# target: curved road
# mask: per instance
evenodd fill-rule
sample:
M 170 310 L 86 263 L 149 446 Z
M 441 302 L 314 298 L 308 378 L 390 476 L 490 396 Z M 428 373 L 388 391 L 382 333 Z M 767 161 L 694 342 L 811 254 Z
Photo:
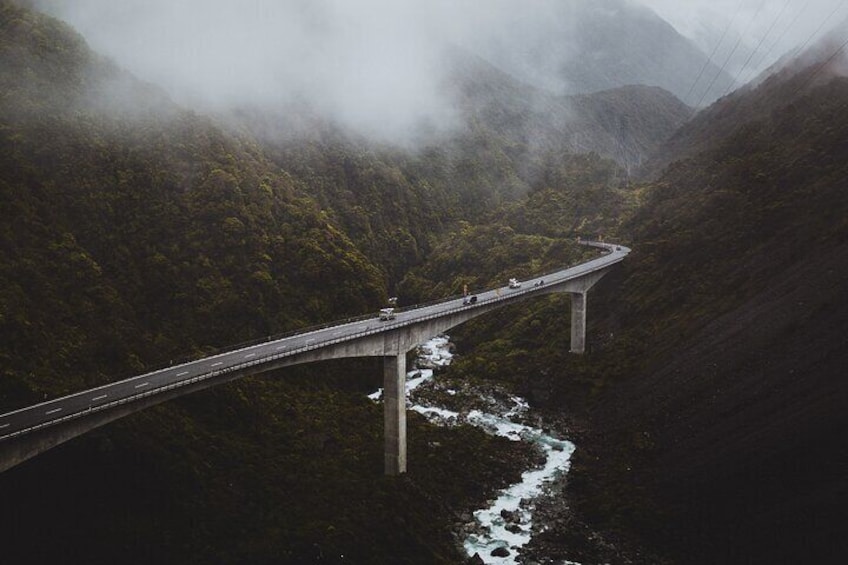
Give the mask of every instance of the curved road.
M 570 268 L 524 281 L 519 289 L 503 287 L 478 293 L 476 304 L 464 305 L 460 297 L 399 312 L 395 320 L 382 322 L 374 316 L 269 341 L 144 374 L 0 415 L 0 441 L 82 415 L 176 388 L 231 371 L 265 363 L 271 360 L 407 325 L 445 315 L 457 310 L 476 308 L 489 303 L 538 292 L 552 284 L 572 279 L 609 266 L 622 260 L 631 250 L 621 245 L 582 241 L 587 245 L 602 248 L 606 253 L 600 257 Z M 544 279 L 544 286 L 533 286 Z

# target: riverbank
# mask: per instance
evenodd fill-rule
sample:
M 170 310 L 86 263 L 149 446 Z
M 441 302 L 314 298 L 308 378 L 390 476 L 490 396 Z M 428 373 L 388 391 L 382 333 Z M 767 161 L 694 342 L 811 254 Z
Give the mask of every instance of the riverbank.
M 421 346 L 415 369 L 409 373 L 407 390 L 411 409 L 442 425 L 470 424 L 498 436 L 535 446 L 534 454 L 526 459 L 521 481 L 501 490 L 484 508 L 463 515 L 457 525 L 457 542 L 469 556 L 469 563 L 497 565 L 547 563 L 635 563 L 629 556 L 632 551 L 593 530 L 575 509 L 568 495 L 568 473 L 572 454 L 577 447 L 566 438 L 573 437 L 577 424 L 561 414 L 550 413 L 545 415 L 531 409 L 528 403 L 511 392 L 506 384 L 465 378 L 453 378 L 448 368 L 452 358 L 452 345 L 447 337 L 441 336 Z

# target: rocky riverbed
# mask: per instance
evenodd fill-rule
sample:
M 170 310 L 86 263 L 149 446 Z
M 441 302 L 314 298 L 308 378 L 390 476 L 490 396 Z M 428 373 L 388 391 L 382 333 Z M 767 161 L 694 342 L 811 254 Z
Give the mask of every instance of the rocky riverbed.
M 537 447 L 526 461 L 522 481 L 495 493 L 484 508 L 464 513 L 454 525 L 457 543 L 468 556 L 468 563 L 494 565 L 517 564 L 540 564 L 638 563 L 628 556 L 633 551 L 624 551 L 606 536 L 592 529 L 574 509 L 569 499 L 567 487 L 571 456 L 577 447 L 568 438 L 573 436 L 571 423 L 565 415 L 541 416 L 523 399 L 512 393 L 505 385 L 493 380 L 460 379 L 452 377 L 448 368 L 453 357 L 453 346 L 448 336 L 438 336 L 422 345 L 407 377 L 407 398 L 409 409 L 418 412 L 433 422 L 447 426 L 472 425 L 514 441 L 525 441 Z M 378 401 L 382 391 L 377 391 L 369 397 Z
M 615 563 L 626 564 L 642 562 L 638 551 L 595 530 L 575 510 L 568 496 L 568 473 L 571 455 L 577 447 L 568 439 L 575 437 L 573 424 L 565 414 L 541 415 L 496 380 L 453 379 L 448 369 L 454 352 L 448 336 L 439 336 L 423 345 L 408 376 L 408 400 L 410 408 L 443 425 L 473 425 L 515 441 L 527 441 L 538 448 L 527 461 L 522 481 L 497 493 L 485 507 L 461 516 L 455 527 L 458 543 L 469 556 L 468 562 L 478 564 L 536 564 Z

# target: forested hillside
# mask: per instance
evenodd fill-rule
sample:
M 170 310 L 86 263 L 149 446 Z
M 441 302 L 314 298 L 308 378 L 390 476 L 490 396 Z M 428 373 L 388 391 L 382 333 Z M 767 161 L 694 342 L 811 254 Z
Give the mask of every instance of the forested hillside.
M 0 237 L 0 407 L 8 410 L 251 339 L 378 308 L 390 289 L 462 225 L 459 219 L 483 217 L 523 194 L 550 188 L 538 179 L 558 176 L 572 161 L 547 148 L 532 175 L 519 176 L 519 157 L 506 158 L 489 124 L 470 131 L 478 140 L 465 155 L 436 149 L 420 153 L 355 144 L 348 133 L 289 145 L 256 133 L 249 119 L 220 121 L 179 107 L 155 86 L 142 83 L 91 51 L 75 32 L 62 23 L 5 0 L 0 3 L 0 214 L 4 220 Z M 410 415 L 410 452 L 416 456 L 406 477 L 383 479 L 381 409 L 363 396 L 379 383 L 381 369 L 374 362 L 345 362 L 293 369 L 244 381 L 157 407 L 85 436 L 3 474 L 0 487 L 8 511 L 3 518 L 3 553 L 14 562 L 75 561 L 102 562 L 295 562 L 347 558 L 357 561 L 421 563 L 455 562 L 460 554 L 451 530 L 458 515 L 482 503 L 497 488 L 515 479 L 530 455 L 530 449 L 471 429 L 439 430 Z M 504 249 L 526 248 L 523 269 L 546 268 L 575 257 L 571 231 L 546 220 L 545 235 L 535 236 L 533 219 L 514 223 L 529 235 L 505 234 Z M 613 165 L 591 156 L 583 165 L 617 187 L 625 176 Z M 415 289 L 415 297 L 453 291 L 451 283 Z M 572 228 L 596 214 L 591 208 L 572 218 Z M 477 275 L 482 282 L 498 275 L 487 265 Z M 44 531 L 51 531 L 50 544 L 40 542 Z M 500 269 L 513 259 L 504 253 Z
M 83 41 L 54 21 L 4 6 L 0 58 L 3 124 L 0 133 L 3 207 L 2 308 L 9 384 L 37 372 L 37 386 L 54 395 L 113 378 L 96 367 L 105 358 L 111 371 L 136 371 L 206 347 L 217 347 L 274 333 L 319 320 L 360 313 L 381 304 L 386 292 L 380 274 L 308 196 L 267 160 L 252 141 L 231 136 L 207 120 L 168 104 L 160 93 L 156 108 L 136 105 L 157 91 L 136 82 L 88 51 Z M 111 97 L 118 86 L 134 96 L 118 98 L 122 106 L 100 107 L 98 97 Z M 60 367 L 41 367 L 38 352 L 51 349 L 62 359 Z
M 506 208 L 451 241 L 487 241 L 482 247 L 499 250 L 505 230 L 537 234 L 517 238 L 535 246 L 535 257 L 545 257 L 544 235 L 572 229 L 584 233 L 605 233 L 634 246 L 632 255 L 589 294 L 589 352 L 580 358 L 568 355 L 567 301 L 552 297 L 531 308 L 518 308 L 472 322 L 454 335 L 462 349 L 472 351 L 451 369 L 454 376 L 504 379 L 579 438 L 575 464 L 566 482 L 580 517 L 566 510 L 559 526 L 539 534 L 530 545 L 545 555 L 603 557 L 582 547 L 573 534 L 583 517 L 622 547 L 637 539 L 678 563 L 840 563 L 848 552 L 844 541 L 845 469 L 846 341 L 848 317 L 843 291 L 848 281 L 848 201 L 844 194 L 848 124 L 848 82 L 839 72 L 844 60 L 832 57 L 837 46 L 824 43 L 761 84 L 714 105 L 674 137 L 687 142 L 662 158 L 671 164 L 652 182 L 621 187 L 609 182 L 612 168 L 579 166 L 579 158 L 531 192 L 527 200 Z M 408 280 L 426 288 L 460 265 L 490 277 L 505 277 L 496 252 L 479 255 L 459 242 L 434 250 L 431 261 Z M 585 205 L 599 214 L 594 223 L 574 226 L 571 216 Z M 565 188 L 578 178 L 590 179 L 586 193 Z M 455 287 L 472 278 L 467 274 L 451 281 Z M 521 246 L 507 252 L 521 258 Z
M 93 53 L 68 26 L 5 1 L 0 2 L 0 267 L 0 405 L 5 411 L 245 340 L 376 309 L 386 298 L 386 277 L 295 179 L 269 160 L 256 142 L 171 103 L 155 87 L 141 84 Z M 4 474 L 0 480 L 4 508 L 2 543 L 8 562 L 234 562 L 310 561 L 339 557 L 413 563 L 454 562 L 458 552 L 449 530 L 453 514 L 474 505 L 517 473 L 528 450 L 470 429 L 446 434 L 411 418 L 409 447 L 425 460 L 438 452 L 437 461 L 397 481 L 383 480 L 381 410 L 363 395 L 379 383 L 380 367 L 367 361 L 288 370 L 284 375 L 253 379 L 155 408 L 93 433 Z M 118 92 L 118 103 L 104 106 Z
M 11 0 L 0 0 L 0 405 L 4 411 L 245 341 L 377 309 L 393 294 L 406 306 L 573 264 L 592 254 L 575 237 L 603 237 L 633 246 L 634 252 L 590 291 L 588 351 L 580 357 L 569 354 L 568 296 L 549 296 L 472 321 L 451 334 L 460 352 L 448 378 L 495 381 L 529 399 L 543 423 L 577 442 L 578 450 L 549 522 L 539 522 L 525 559 L 636 563 L 841 563 L 845 558 L 846 360 L 848 257 L 848 148 L 848 84 L 833 46 L 826 42 L 757 83 L 718 102 L 682 127 L 692 110 L 659 87 L 623 86 L 579 97 L 550 94 L 457 46 L 443 88 L 454 97 L 461 120 L 456 130 L 397 146 L 373 141 L 305 108 L 244 106 L 214 115 L 189 110 L 94 52 L 70 27 Z M 79 438 L 0 475 L 2 556 L 10 562 L 197 563 L 457 563 L 464 559 L 455 534 L 462 518 L 515 478 L 534 455 L 531 448 L 464 427 L 440 429 L 409 413 L 409 473 L 383 478 L 381 407 L 366 398 L 382 377 L 378 360 L 348 360 L 295 368 L 251 378 L 158 406 Z M 645 52 L 614 60 L 618 44 L 599 50 L 605 69 L 620 79 Z M 627 5 L 611 0 L 597 22 Z M 646 20 L 661 44 L 669 31 Z M 583 40 L 603 39 L 590 25 Z
M 848 315 L 845 298 L 848 201 L 845 197 L 848 126 L 848 81 L 837 73 L 839 59 L 827 68 L 821 57 L 712 108 L 691 139 L 700 151 L 669 166 L 651 186 L 645 202 L 623 229 L 637 244 L 605 306 L 612 314 L 595 326 L 595 341 L 609 334 L 612 343 L 596 361 L 614 368 L 601 374 L 605 391 L 591 405 L 592 432 L 578 456 L 572 482 L 584 497 L 581 509 L 609 525 L 640 532 L 656 546 L 671 547 L 678 563 L 816 562 L 839 563 L 846 556 L 844 471 L 846 460 L 846 342 Z M 724 113 L 735 114 L 737 126 L 728 131 Z M 761 109 L 749 114 L 739 113 L 741 106 Z M 592 370 L 576 364 L 578 375 Z
M 584 96 L 560 96 L 526 85 L 466 50 L 455 49 L 450 52 L 449 75 L 443 88 L 456 100 L 460 124 L 450 132 L 407 147 L 375 143 L 311 113 L 292 115 L 260 108 L 242 108 L 230 117 L 230 122 L 248 130 L 260 140 L 266 153 L 326 209 L 368 258 L 384 268 L 391 288 L 427 257 L 436 241 L 460 220 L 485 223 L 487 214 L 528 194 L 551 177 L 560 174 L 562 155 L 595 154 L 619 163 L 608 182 L 624 184 L 634 170 L 656 150 L 689 117 L 691 110 L 668 92 L 656 87 L 628 86 Z

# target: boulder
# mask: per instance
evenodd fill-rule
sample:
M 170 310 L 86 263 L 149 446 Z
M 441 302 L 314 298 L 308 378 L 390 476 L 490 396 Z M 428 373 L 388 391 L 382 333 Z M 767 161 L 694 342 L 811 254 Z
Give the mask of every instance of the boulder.
M 501 546 L 492 551 L 490 555 L 496 557 L 507 557 L 510 555 L 510 551 L 505 547 Z

